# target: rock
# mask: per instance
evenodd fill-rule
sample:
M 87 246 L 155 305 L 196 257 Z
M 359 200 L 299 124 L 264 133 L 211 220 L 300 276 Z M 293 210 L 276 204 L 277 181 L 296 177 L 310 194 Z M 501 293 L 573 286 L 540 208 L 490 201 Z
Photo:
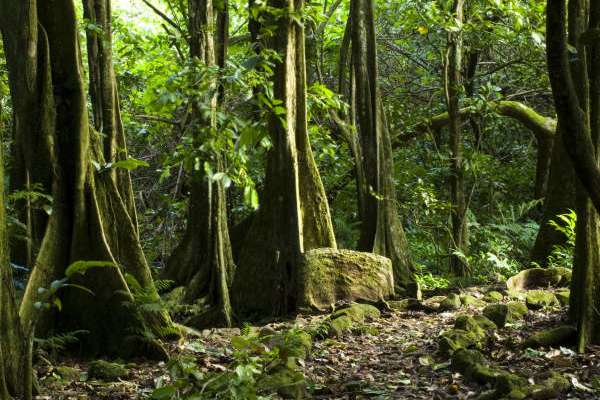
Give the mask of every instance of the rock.
M 474 317 L 469 315 L 461 315 L 456 318 L 454 326 L 456 329 L 460 329 L 468 331 L 474 331 L 480 334 L 485 334 L 485 332 L 496 330 L 497 328 L 496 324 L 486 317 L 479 315 Z
M 282 397 L 286 399 L 302 399 L 307 398 L 307 383 L 303 373 L 296 369 L 293 369 L 286 366 L 280 366 L 270 373 L 263 376 L 257 384 L 258 387 L 269 392 L 277 392 Z
M 570 297 L 570 290 L 568 289 L 560 289 L 555 292 L 555 295 L 561 306 L 567 306 L 569 305 Z
M 507 280 L 506 285 L 509 290 L 526 290 L 536 288 L 559 287 L 565 287 L 569 285 L 572 275 L 572 271 L 566 268 L 559 267 L 555 268 L 549 268 L 545 269 L 541 268 L 535 268 L 524 270 L 513 276 Z
M 531 394 L 531 398 L 538 400 L 548 400 L 558 398 L 563 393 L 569 390 L 571 385 L 569 380 L 559 373 L 554 371 L 550 371 L 547 378 L 540 384 L 533 387 Z
M 369 253 L 346 250 L 324 249 L 315 249 L 304 252 L 299 265 L 299 276 L 297 281 L 301 283 L 298 288 L 298 308 L 325 310 L 333 304 L 342 301 L 358 301 L 375 302 L 392 297 L 394 293 L 394 280 L 391 260 L 385 257 Z
M 449 357 L 456 351 L 462 349 L 477 348 L 481 348 L 481 343 L 484 338 L 479 332 L 468 331 L 460 329 L 450 329 L 440 335 L 438 342 L 438 350 L 440 354 L 445 357 Z
M 483 315 L 496 324 L 497 327 L 501 328 L 507 323 L 513 322 L 522 318 L 526 314 L 527 310 L 526 306 L 524 304 L 517 302 L 511 302 L 507 304 L 492 304 L 484 308 Z
M 556 306 L 560 304 L 556 296 L 552 293 L 548 291 L 542 290 L 528 290 L 526 297 L 526 304 L 529 309 L 536 310 L 552 306 Z
M 339 337 L 353 329 L 356 325 L 361 324 L 368 320 L 378 318 L 381 316 L 380 311 L 374 306 L 366 304 L 352 303 L 352 304 L 344 308 L 338 310 L 331 314 L 329 318 L 322 324 L 318 331 L 323 332 L 329 337 Z
M 494 386 L 496 397 L 498 399 L 504 398 L 517 400 L 526 398 L 529 390 L 528 383 L 525 379 L 517 375 L 507 372 L 502 372 L 497 375 Z
M 420 311 L 426 308 L 418 299 L 414 298 L 406 298 L 408 299 L 396 300 L 392 300 L 388 301 L 388 304 L 391 309 L 402 312 L 407 311 Z
M 88 367 L 88 378 L 93 379 L 93 378 L 108 381 L 114 381 L 120 378 L 126 377 L 130 373 L 122 364 L 114 363 L 103 360 L 97 360 L 91 362 Z
M 56 366 L 56 371 L 61 378 L 67 381 L 72 381 L 70 382 L 79 381 L 81 376 L 81 371 L 75 368 L 70 367 L 66 366 L 58 366 L 57 368 Z
M 462 304 L 460 298 L 457 294 L 451 293 L 444 300 L 440 302 L 439 309 L 439 311 L 449 311 L 456 310 L 460 308 Z
M 523 342 L 523 347 L 527 348 L 528 347 L 532 348 L 564 345 L 569 344 L 574 342 L 577 336 L 577 331 L 575 327 L 568 325 L 561 326 L 541 331 L 532 335 Z
M 489 303 L 496 303 L 502 301 L 504 297 L 501 292 L 495 291 L 489 291 L 484 297 L 484 301 L 488 302 Z
M 473 306 L 476 307 L 481 307 L 485 306 L 485 302 L 479 299 L 472 295 L 466 294 L 459 296 L 461 301 L 461 304 L 465 307 Z
M 433 296 L 431 297 L 426 299 L 422 301 L 422 304 L 432 309 L 433 310 L 438 310 L 441 302 L 446 299 L 446 296 Z
M 471 379 L 471 373 L 473 369 L 476 365 L 485 363 L 486 361 L 484 355 L 480 351 L 471 349 L 457 349 L 452 355 L 450 368 L 455 372 L 459 372 L 464 375 L 467 379 Z
M 301 359 L 306 359 L 312 348 L 312 338 L 309 333 L 299 330 L 295 330 L 276 334 L 272 336 L 264 336 L 267 340 L 262 342 L 273 348 L 279 348 L 279 356 L 282 360 L 286 360 L 290 358 Z

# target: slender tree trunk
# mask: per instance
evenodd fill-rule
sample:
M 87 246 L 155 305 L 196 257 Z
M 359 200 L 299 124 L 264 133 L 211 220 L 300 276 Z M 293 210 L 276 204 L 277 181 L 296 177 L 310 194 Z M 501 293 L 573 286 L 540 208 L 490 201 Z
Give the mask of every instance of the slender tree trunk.
M 52 328 L 58 331 L 85 329 L 91 332 L 81 343 L 86 352 L 127 355 L 146 354 L 162 358 L 166 355 L 156 342 L 143 339 L 150 330 L 157 334 L 164 334 L 170 323 L 166 313 L 144 313 L 123 303 L 134 301 L 125 277 L 129 273 L 149 293 L 157 298 L 151 275 L 139 243 L 135 227 L 115 182 L 109 174 L 94 170 L 91 160 L 104 164 L 103 146 L 97 135 L 92 135 L 88 123 L 75 10 L 72 0 L 60 0 L 51 4 L 46 2 L 1 0 L 0 8 L 9 11 L 10 18 L 0 18 L 0 24 L 5 42 L 11 50 L 6 53 L 13 101 L 23 101 L 31 96 L 28 90 L 28 82 L 44 82 L 39 92 L 44 94 L 40 101 L 31 102 L 28 113 L 45 117 L 43 140 L 51 145 L 53 184 L 53 209 L 33 272 L 28 283 L 20 311 L 23 326 L 29 327 L 39 322 L 39 333 L 43 335 Z M 99 260 L 112 262 L 121 268 L 106 268 L 91 270 L 75 282 L 94 291 L 94 297 L 77 289 L 65 289 L 62 293 L 63 312 L 53 314 L 47 311 L 40 322 L 34 304 L 39 300 L 39 288 L 48 288 L 53 281 L 64 277 L 66 266 L 80 260 Z M 31 55 L 36 68 L 25 70 L 17 68 L 24 54 Z M 15 120 L 25 118 L 16 111 Z M 35 27 L 40 29 L 34 32 L 26 27 Z
M 28 399 L 32 399 L 32 380 L 33 376 L 31 355 L 29 343 L 32 338 L 27 335 L 23 329 L 17 312 L 18 308 L 8 254 L 8 244 L 7 240 L 4 189 L 4 165 L 3 152 L 0 147 L 0 328 L 0 400 L 9 400 L 12 395 Z M 1 121 L 2 110 L 0 104 L 0 133 L 3 129 Z
M 446 101 L 450 120 L 450 153 L 451 161 L 450 172 L 451 200 L 452 208 L 451 215 L 452 227 L 451 248 L 453 252 L 450 258 L 450 270 L 460 277 L 468 274 L 468 265 L 465 258 L 468 252 L 467 206 L 466 201 L 463 164 L 463 150 L 461 121 L 459 109 L 459 100 L 462 83 L 461 75 L 462 55 L 462 29 L 464 0 L 454 0 L 452 14 L 459 26 L 457 31 L 448 31 L 448 47 L 446 52 L 444 81 Z
M 270 127 L 273 146 L 269 155 L 264 188 L 259 209 L 242 248 L 239 267 L 235 276 L 232 293 L 235 309 L 245 313 L 264 312 L 280 315 L 296 310 L 296 282 L 298 258 L 303 251 L 319 247 L 336 247 L 327 200 L 308 140 L 306 101 L 306 77 L 303 27 L 289 15 L 301 12 L 304 5 L 303 0 L 272 0 L 269 5 L 285 12 L 273 22 L 276 26 L 275 36 L 270 39 L 270 46 L 282 56 L 281 62 L 276 65 L 274 78 L 274 96 L 285 108 L 285 114 L 272 115 Z
M 189 200 L 187 228 L 181 243 L 175 250 L 167 267 L 167 276 L 180 284 L 186 285 L 186 301 L 191 302 L 198 302 L 207 306 L 206 310 L 187 323 L 200 327 L 219 325 L 232 326 L 232 310 L 229 297 L 229 287 L 232 281 L 235 268 L 229 236 L 225 189 L 222 180 L 215 181 L 204 171 L 191 171 L 190 181 L 191 191 Z M 226 10 L 216 10 L 212 0 L 188 0 L 190 43 L 190 55 L 193 60 L 199 61 L 206 67 L 213 67 L 218 61 L 222 66 L 225 62 L 227 31 Z M 214 81 L 209 92 L 204 99 L 209 105 L 211 111 L 208 118 L 203 117 L 203 111 L 196 105 L 198 97 L 191 98 L 192 110 L 192 122 L 191 126 L 197 149 L 204 142 L 215 139 L 217 134 L 216 117 L 218 90 Z M 204 160 L 210 163 L 216 173 L 224 171 L 224 157 L 218 151 L 206 155 Z M 215 27 L 220 43 L 216 44 L 214 38 Z
M 373 0 L 355 0 L 351 2 L 350 29 L 353 84 L 352 102 L 355 108 L 359 141 L 352 147 L 355 155 L 357 174 L 359 206 L 361 221 L 361 228 L 358 246 L 360 250 L 369 251 L 389 257 L 393 263 L 395 283 L 399 294 L 415 296 L 418 292 L 413 273 L 413 268 L 404 231 L 397 210 L 396 197 L 393 179 L 393 157 L 389 133 L 379 93 L 377 53 L 375 37 L 374 4 Z M 341 76 L 340 85 L 345 80 Z

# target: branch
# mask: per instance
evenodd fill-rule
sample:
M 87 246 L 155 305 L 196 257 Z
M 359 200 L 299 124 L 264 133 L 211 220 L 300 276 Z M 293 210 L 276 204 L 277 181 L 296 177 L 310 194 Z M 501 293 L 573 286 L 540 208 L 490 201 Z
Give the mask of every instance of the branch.
M 513 101 L 498 101 L 489 103 L 490 108 L 500 115 L 506 117 L 512 118 L 518 121 L 531 131 L 536 137 L 538 141 L 548 140 L 553 138 L 556 130 L 556 120 L 552 118 L 542 116 L 531 108 L 519 102 Z M 413 128 L 413 132 L 396 137 L 393 144 L 397 146 L 401 143 L 406 142 L 421 135 L 429 131 L 434 131 L 444 128 L 449 122 L 449 116 L 446 111 L 429 119 L 419 124 Z M 476 109 L 470 107 L 466 107 L 459 110 L 459 115 L 464 116 L 477 113 Z
M 147 0 L 142 0 L 143 2 L 170 25 L 176 29 L 182 36 L 186 36 L 184 32 L 178 24 L 172 19 L 164 13 L 161 11 Z

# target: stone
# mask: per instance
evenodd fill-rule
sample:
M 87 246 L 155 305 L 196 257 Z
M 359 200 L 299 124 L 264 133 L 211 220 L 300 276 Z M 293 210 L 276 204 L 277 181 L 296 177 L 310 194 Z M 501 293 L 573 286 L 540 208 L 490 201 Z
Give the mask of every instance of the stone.
M 474 307 L 481 307 L 485 306 L 486 303 L 472 295 L 466 294 L 459 296 L 461 301 L 461 304 L 465 307 L 473 306 Z
M 331 314 L 329 318 L 317 329 L 320 332 L 324 332 L 326 337 L 339 337 L 352 330 L 358 325 L 363 324 L 365 321 L 379 318 L 381 315 L 380 311 L 374 306 L 366 304 L 353 303 L 348 306 L 338 310 Z
M 528 347 L 532 348 L 543 347 L 566 345 L 573 343 L 577 336 L 577 331 L 575 327 L 568 325 L 561 326 L 541 331 L 532 335 L 523 342 L 523 347 L 527 348 Z
M 79 381 L 81 376 L 81 371 L 75 368 L 70 367 L 66 366 L 60 366 L 56 367 L 56 369 L 57 374 L 63 379 L 70 382 Z
M 526 297 L 526 304 L 528 308 L 534 310 L 538 310 L 544 308 L 553 306 L 557 306 L 560 304 L 556 296 L 551 292 L 544 290 L 528 290 Z
M 555 292 L 555 295 L 561 306 L 568 306 L 570 301 L 570 290 L 568 289 L 560 289 Z
M 510 302 L 506 304 L 491 304 L 484 308 L 483 315 L 493 322 L 498 328 L 504 327 L 505 323 L 510 323 L 520 319 L 526 314 L 527 310 L 526 306 L 522 303 L 518 302 Z
M 559 267 L 554 268 L 533 268 L 522 271 L 508 279 L 506 283 L 508 290 L 527 290 L 535 288 L 560 287 L 567 287 L 572 279 L 572 273 L 570 269 Z
M 325 249 L 314 249 L 305 252 L 301 257 L 298 270 L 298 309 L 315 309 L 321 311 L 329 309 L 331 305 L 340 302 L 362 301 L 375 303 L 394 296 L 394 280 L 391 259 L 370 253 L 347 250 Z
M 91 362 L 88 367 L 88 378 L 93 379 L 98 379 L 108 381 L 114 381 L 120 378 L 126 377 L 130 373 L 122 364 L 110 362 L 103 360 L 96 360 Z
M 445 299 L 440 302 L 439 307 L 439 311 L 451 311 L 456 310 L 460 308 L 462 304 L 460 298 L 457 294 L 451 293 Z
M 497 329 L 496 324 L 486 317 L 478 315 L 479 316 L 459 315 L 455 321 L 454 328 L 463 330 L 467 331 L 471 331 L 475 332 L 481 336 L 485 335 L 486 332 L 492 331 Z
M 477 332 L 473 332 L 460 329 L 450 329 L 440 335 L 438 342 L 438 350 L 440 354 L 445 357 L 449 357 L 456 351 L 462 349 L 477 348 L 481 348 L 481 344 L 483 337 Z
M 496 303 L 502 301 L 504 297 L 501 292 L 495 291 L 490 291 L 484 296 L 484 300 L 489 303 Z

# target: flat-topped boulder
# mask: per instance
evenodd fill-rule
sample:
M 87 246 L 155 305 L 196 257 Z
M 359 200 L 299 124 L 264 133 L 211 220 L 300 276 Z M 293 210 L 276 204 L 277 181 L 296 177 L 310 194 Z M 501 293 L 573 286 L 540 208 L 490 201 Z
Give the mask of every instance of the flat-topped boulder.
M 394 295 L 394 282 L 392 264 L 389 258 L 369 253 L 347 250 L 325 249 L 309 250 L 302 255 L 298 273 L 298 308 L 324 310 L 339 302 L 350 302 L 354 301 L 375 302 L 389 298 Z

